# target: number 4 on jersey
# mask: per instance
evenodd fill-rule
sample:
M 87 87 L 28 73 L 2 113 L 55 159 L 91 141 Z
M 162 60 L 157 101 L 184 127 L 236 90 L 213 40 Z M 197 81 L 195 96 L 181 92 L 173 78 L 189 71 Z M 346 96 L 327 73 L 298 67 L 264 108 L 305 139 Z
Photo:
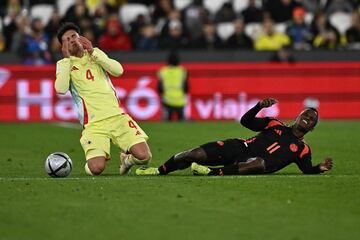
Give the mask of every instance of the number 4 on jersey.
M 94 81 L 94 77 L 91 71 L 89 70 L 91 69 L 87 69 L 86 74 L 87 81 L 88 80 Z

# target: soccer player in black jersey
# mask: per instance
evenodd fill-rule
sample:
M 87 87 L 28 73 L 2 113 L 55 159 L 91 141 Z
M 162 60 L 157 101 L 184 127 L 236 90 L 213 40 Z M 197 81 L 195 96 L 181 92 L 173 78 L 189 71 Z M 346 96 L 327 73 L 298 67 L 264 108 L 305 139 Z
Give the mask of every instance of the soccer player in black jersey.
M 136 170 L 136 175 L 165 175 L 176 170 L 183 169 L 190 167 L 194 175 L 236 175 L 255 174 L 272 173 L 277 171 L 294 162 L 304 174 L 318 174 L 332 169 L 332 159 L 328 157 L 323 160 L 320 164 L 313 166 L 311 160 L 311 152 L 310 147 L 302 140 L 305 134 L 314 129 L 318 121 L 318 111 L 313 108 L 307 108 L 301 112 L 291 126 L 287 126 L 277 119 L 268 117 L 262 118 L 257 118 L 256 115 L 262 108 L 267 108 L 278 102 L 272 98 L 266 98 L 261 101 L 255 106 L 245 113 L 241 119 L 241 124 L 248 129 L 259 132 L 259 134 L 249 139 L 229 139 L 221 141 L 210 142 L 193 149 L 176 154 L 158 168 L 140 168 Z M 217 168 L 211 168 L 205 166 L 218 166 L 223 165 L 225 167 Z

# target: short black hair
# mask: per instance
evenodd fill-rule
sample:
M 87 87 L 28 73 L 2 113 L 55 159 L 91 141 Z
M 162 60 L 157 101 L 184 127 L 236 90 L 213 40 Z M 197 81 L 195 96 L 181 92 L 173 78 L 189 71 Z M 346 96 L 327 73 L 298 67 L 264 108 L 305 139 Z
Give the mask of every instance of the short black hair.
M 66 22 L 62 24 L 58 30 L 57 34 L 57 38 L 61 45 L 62 43 L 62 37 L 65 32 L 69 30 L 73 30 L 77 32 L 79 35 L 80 33 L 80 28 L 78 26 L 71 22 Z

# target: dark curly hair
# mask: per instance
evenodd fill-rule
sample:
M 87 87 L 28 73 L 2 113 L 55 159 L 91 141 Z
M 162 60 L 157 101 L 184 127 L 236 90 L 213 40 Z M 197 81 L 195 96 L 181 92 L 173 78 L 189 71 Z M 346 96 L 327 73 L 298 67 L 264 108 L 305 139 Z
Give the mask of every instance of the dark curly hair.
M 80 28 L 78 26 L 71 22 L 66 22 L 64 23 L 60 26 L 60 27 L 57 32 L 57 37 L 58 41 L 62 44 L 62 37 L 65 32 L 69 30 L 73 30 L 77 32 L 79 35 L 80 33 Z

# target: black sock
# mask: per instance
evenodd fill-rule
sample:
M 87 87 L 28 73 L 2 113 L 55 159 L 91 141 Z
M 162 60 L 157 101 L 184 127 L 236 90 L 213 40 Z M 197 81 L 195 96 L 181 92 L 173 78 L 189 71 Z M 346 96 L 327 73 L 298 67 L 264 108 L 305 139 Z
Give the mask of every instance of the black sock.
M 178 167 L 174 160 L 174 156 L 173 156 L 161 166 L 158 168 L 160 175 L 165 175 L 176 170 L 178 170 Z
M 221 168 L 210 168 L 211 170 L 208 175 L 218 176 L 229 175 L 238 175 L 239 173 L 239 167 L 236 165 L 231 165 L 233 164 L 229 165 L 228 165 Z

